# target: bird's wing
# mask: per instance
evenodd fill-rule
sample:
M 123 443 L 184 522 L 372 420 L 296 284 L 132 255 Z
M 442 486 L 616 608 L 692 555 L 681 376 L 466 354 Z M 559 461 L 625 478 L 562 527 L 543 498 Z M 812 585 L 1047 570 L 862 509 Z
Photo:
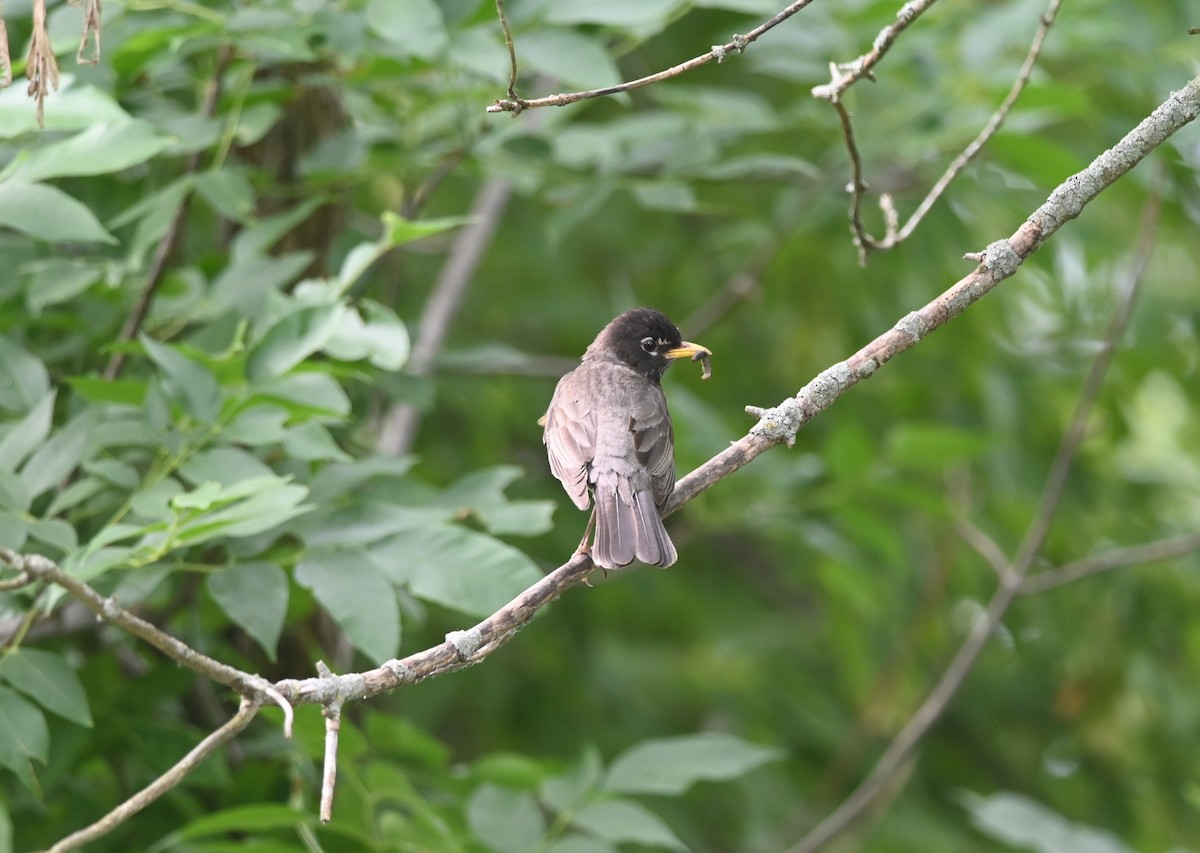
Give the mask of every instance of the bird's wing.
M 652 405 L 643 408 L 630 418 L 630 428 L 634 438 L 634 447 L 637 458 L 650 475 L 655 504 L 661 508 L 674 489 L 676 477 L 674 458 L 673 428 L 664 393 L 661 387 L 656 384 L 650 386 L 653 397 Z
M 587 404 L 577 400 L 567 399 L 557 391 L 545 416 L 543 440 L 547 448 L 552 473 L 560 482 L 578 508 L 585 509 L 589 506 L 588 481 L 588 468 L 594 457 L 597 426 L 596 415 Z

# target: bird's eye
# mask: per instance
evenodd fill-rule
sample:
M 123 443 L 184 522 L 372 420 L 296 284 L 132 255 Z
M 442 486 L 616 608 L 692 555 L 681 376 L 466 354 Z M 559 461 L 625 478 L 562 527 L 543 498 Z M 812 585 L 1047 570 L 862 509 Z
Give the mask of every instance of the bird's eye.
M 641 340 L 640 344 L 643 350 L 648 353 L 652 353 L 656 350 L 657 343 L 655 337 L 646 337 Z

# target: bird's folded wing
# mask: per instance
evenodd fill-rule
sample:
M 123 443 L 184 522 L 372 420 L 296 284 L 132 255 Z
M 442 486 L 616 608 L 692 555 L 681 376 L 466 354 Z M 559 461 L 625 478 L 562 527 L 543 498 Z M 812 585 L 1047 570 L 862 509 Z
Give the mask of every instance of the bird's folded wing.
M 561 482 L 575 504 L 582 510 L 589 506 L 588 483 L 588 468 L 595 455 L 596 423 L 595 413 L 577 402 L 569 400 L 561 401 L 555 399 L 546 415 L 543 439 L 548 449 L 548 457 L 553 475 Z
M 672 425 L 664 397 L 661 405 L 630 419 L 630 427 L 634 437 L 634 447 L 637 458 L 650 475 L 655 504 L 661 508 L 674 489 L 676 477 L 674 462 L 674 441 Z M 661 396 L 662 389 L 656 389 Z

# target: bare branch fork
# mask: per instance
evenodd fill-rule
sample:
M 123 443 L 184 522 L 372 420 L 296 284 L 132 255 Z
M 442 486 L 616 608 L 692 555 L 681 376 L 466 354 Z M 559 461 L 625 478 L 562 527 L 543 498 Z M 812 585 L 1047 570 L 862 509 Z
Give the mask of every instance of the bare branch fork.
M 858 250 L 860 265 L 865 265 L 868 252 L 891 249 L 909 237 L 955 178 L 978 154 L 999 129 L 1027 83 L 1039 56 L 1047 33 L 1055 19 L 1061 0 L 1050 0 L 1019 72 L 1007 96 L 976 137 L 950 164 L 901 228 L 891 195 L 883 193 L 879 200 L 885 223 L 885 236 L 880 239 L 868 235 L 861 217 L 862 200 L 868 188 L 850 114 L 840 97 L 850 86 L 864 77 L 874 80 L 873 67 L 880 60 L 899 32 L 930 6 L 934 0 L 908 3 L 898 15 L 898 21 L 880 33 L 871 52 L 848 64 L 831 66 L 833 83 L 813 88 L 813 96 L 828 101 L 837 112 L 851 166 L 852 179 L 848 187 L 851 197 L 849 212 L 850 226 L 854 244 Z
M 1060 185 L 1011 237 L 997 241 L 967 257 L 979 263 L 975 269 L 923 308 L 908 315 L 855 354 L 825 370 L 792 397 L 771 408 L 746 407 L 759 421 L 748 434 L 680 480 L 664 512 L 670 513 L 772 447 L 794 443 L 797 431 L 849 389 L 973 304 L 1014 273 L 1027 258 L 1067 222 L 1079 215 L 1088 203 L 1174 133 L 1200 115 L 1200 80 L 1199 76 L 1171 96 L 1117 144 Z M 0 548 L 0 563 L 8 564 L 16 576 L 59 583 L 98 615 L 146 640 L 174 660 L 240 692 L 249 701 L 234 719 L 243 728 L 261 704 L 319 704 L 328 709 L 475 664 L 512 638 L 540 609 L 586 577 L 592 568 L 589 556 L 578 553 L 492 615 L 466 631 L 451 632 L 443 643 L 362 673 L 284 680 L 271 685 L 260 678 L 208 658 L 119 607 L 41 556 L 22 556 Z M 1020 587 L 1019 577 L 1003 578 L 988 613 L 1002 613 Z M 102 834 L 127 817 L 125 803 L 81 833 L 95 831 Z M 1019 565 L 1040 546 L 1042 535 L 1032 529 L 1013 563 Z M 237 734 L 232 721 L 205 741 L 216 746 Z M 176 781 L 165 782 L 182 762 L 146 789 L 158 797 Z M 973 659 L 962 650 L 962 664 L 957 657 L 946 677 L 955 679 L 959 670 L 969 669 Z M 326 744 L 334 745 L 336 732 L 331 719 Z M 913 725 L 930 726 L 933 720 L 921 717 Z M 1057 464 L 1050 482 L 1058 482 Z M 986 643 L 987 631 L 976 642 Z M 1046 497 L 1042 506 L 1053 506 Z

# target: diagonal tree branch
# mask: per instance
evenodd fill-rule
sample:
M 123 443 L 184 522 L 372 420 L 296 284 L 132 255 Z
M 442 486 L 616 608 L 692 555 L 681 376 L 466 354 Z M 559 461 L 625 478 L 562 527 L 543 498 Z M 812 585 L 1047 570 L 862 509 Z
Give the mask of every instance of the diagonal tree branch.
M 1124 568 L 1182 557 L 1200 550 L 1200 534 L 1190 534 L 1115 550 L 1072 561 L 1061 566 L 1026 577 L 1022 583 L 1019 592 L 1023 595 L 1037 594 L 1099 574 Z
M 65 837 L 52 846 L 46 853 L 65 853 L 79 848 L 107 834 L 142 810 L 178 784 L 210 754 L 242 732 L 256 716 L 260 706 L 256 703 L 247 699 L 243 699 L 238 711 L 230 720 L 210 734 L 177 763 L 147 786 L 94 823 Z
M 823 371 L 792 397 L 772 409 L 746 408 L 760 419 L 748 434 L 680 480 L 664 511 L 667 515 L 773 446 L 793 444 L 797 430 L 854 386 L 957 315 L 1016 272 L 1023 261 L 1108 186 L 1129 171 L 1152 150 L 1200 114 L 1200 76 L 1175 93 L 1111 149 L 1059 186 L 1009 239 L 997 241 L 972 258 L 979 262 L 977 268 L 919 311 L 912 312 L 851 357 Z M 264 687 L 263 680 L 202 656 L 119 607 L 41 556 L 24 557 L 0 548 L 0 559 L 16 571 L 60 584 L 98 614 L 151 643 L 172 658 L 252 698 L 233 720 L 189 754 L 189 760 L 210 742 L 219 745 L 242 729 L 262 701 L 286 704 L 315 703 L 330 707 L 377 694 L 477 663 L 511 639 L 540 610 L 572 586 L 584 580 L 593 567 L 589 556 L 579 553 L 474 627 L 449 634 L 443 643 L 361 673 L 286 680 Z M 1044 538 L 1083 427 L 1073 424 L 1062 444 L 1044 494 L 1042 506 L 1014 562 L 1015 572 L 1002 579 L 994 599 L 930 698 L 910 723 L 909 742 L 898 739 L 888 753 L 896 756 L 886 777 L 905 760 L 960 685 L 997 622 L 1019 589 L 1021 580 Z M 846 813 L 846 803 L 809 836 L 827 832 L 827 822 L 837 819 L 830 838 L 846 827 L 871 802 L 871 796 Z M 1111 347 L 1098 360 L 1077 408 L 1076 423 L 1086 414 L 1085 397 L 1098 388 Z M 169 788 L 164 775 L 147 789 Z M 882 777 L 880 763 L 869 779 Z M 1114 316 L 1115 335 L 1124 321 Z M 180 772 L 185 775 L 206 752 Z

